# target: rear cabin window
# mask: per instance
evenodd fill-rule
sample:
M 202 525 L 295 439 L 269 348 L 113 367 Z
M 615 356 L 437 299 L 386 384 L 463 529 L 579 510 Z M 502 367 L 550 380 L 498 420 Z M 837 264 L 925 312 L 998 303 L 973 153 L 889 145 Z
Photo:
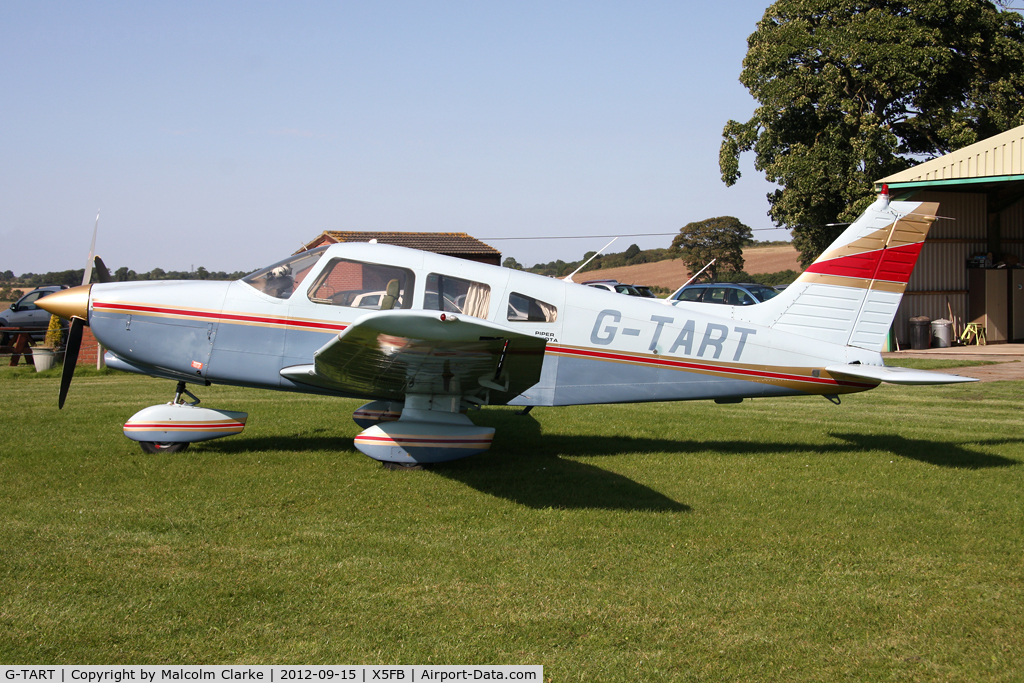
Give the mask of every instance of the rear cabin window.
M 490 286 L 484 283 L 476 282 L 441 274 L 431 273 L 427 278 L 427 283 L 424 298 L 424 309 L 460 313 L 479 318 L 487 318 L 489 310 L 490 294 Z
M 372 310 L 383 310 L 410 308 L 414 283 L 414 274 L 408 269 L 344 259 L 332 260 L 309 288 L 309 300 L 318 303 Z
M 511 322 L 555 322 L 557 318 L 557 310 L 555 306 L 523 294 L 512 292 L 509 296 L 509 301 L 507 313 L 507 320 Z

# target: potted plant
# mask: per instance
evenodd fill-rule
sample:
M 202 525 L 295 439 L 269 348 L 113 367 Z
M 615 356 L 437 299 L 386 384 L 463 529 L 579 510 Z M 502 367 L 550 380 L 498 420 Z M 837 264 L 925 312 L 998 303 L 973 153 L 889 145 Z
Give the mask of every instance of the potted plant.
M 57 354 L 61 347 L 63 340 L 63 331 L 60 319 L 55 315 L 51 315 L 48 327 L 43 344 L 33 348 L 32 358 L 37 372 L 39 372 L 50 369 L 53 365 Z

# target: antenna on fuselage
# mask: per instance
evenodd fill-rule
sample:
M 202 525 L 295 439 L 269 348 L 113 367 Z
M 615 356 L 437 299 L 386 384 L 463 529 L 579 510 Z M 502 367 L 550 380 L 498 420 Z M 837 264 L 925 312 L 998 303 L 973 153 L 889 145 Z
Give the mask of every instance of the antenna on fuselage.
M 691 283 L 704 272 L 708 268 L 715 263 L 717 259 L 713 259 L 701 269 L 686 282 L 676 290 L 670 296 L 663 300 L 663 302 L 670 303 L 679 292 Z
M 607 244 L 599 250 L 582 264 L 574 271 L 569 275 L 561 279 L 570 282 L 574 282 L 572 277 L 577 274 L 588 264 L 619 238 L 615 237 Z

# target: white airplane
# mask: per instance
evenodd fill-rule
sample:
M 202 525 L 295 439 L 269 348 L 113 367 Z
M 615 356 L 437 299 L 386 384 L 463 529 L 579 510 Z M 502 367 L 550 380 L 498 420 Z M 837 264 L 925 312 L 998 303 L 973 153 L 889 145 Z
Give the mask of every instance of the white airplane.
M 519 271 L 388 245 L 349 242 L 302 252 L 234 282 L 186 281 L 95 283 L 49 295 L 39 305 L 72 322 L 59 404 L 66 398 L 84 324 L 105 348 L 109 367 L 178 381 L 173 402 L 141 410 L 124 424 L 124 433 L 149 452 L 179 450 L 191 442 L 238 434 L 244 427 L 247 414 L 203 408 L 186 386 L 220 384 L 369 399 L 352 417 L 363 428 L 354 445 L 368 456 L 392 466 L 410 467 L 469 456 L 489 449 L 495 430 L 474 425 L 466 413 L 486 405 L 543 406 L 711 399 L 718 403 L 740 402 L 743 398 L 819 394 L 837 403 L 839 395 L 869 390 L 882 383 L 935 385 L 974 379 L 884 366 L 880 350 L 938 207 L 936 203 L 890 202 L 886 191 L 784 293 L 754 306 L 728 306 L 630 297 Z

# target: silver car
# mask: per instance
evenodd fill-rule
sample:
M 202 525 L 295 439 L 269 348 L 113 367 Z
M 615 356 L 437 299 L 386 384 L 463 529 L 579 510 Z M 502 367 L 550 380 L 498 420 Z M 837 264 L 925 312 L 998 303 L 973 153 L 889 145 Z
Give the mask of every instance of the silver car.
M 41 298 L 57 291 L 67 289 L 67 285 L 54 285 L 39 287 L 26 294 L 10 306 L 8 310 L 0 313 L 0 327 L 15 327 L 34 330 L 40 331 L 31 334 L 32 340 L 39 341 L 43 340 L 50 321 L 50 313 L 36 306 L 36 302 Z M 7 336 L 3 332 L 0 335 Z
M 695 302 L 742 306 L 759 304 L 775 296 L 780 292 L 772 288 L 755 283 L 704 283 L 686 286 L 672 298 L 677 301 Z

